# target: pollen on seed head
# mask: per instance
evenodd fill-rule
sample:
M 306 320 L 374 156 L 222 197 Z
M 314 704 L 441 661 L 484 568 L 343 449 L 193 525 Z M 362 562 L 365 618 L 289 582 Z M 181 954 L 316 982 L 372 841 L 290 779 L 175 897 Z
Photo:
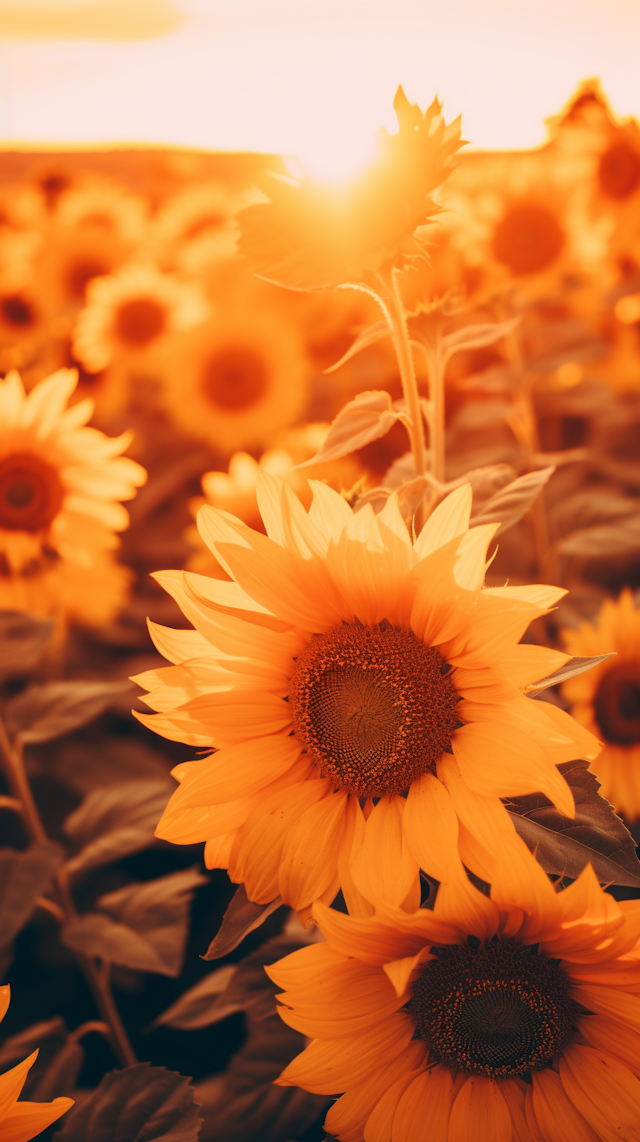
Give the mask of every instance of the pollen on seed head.
M 331 777 L 337 786 L 361 797 L 377 797 L 404 792 L 417 777 L 434 770 L 436 762 L 450 746 L 452 735 L 459 721 L 456 711 L 459 695 L 438 649 L 424 646 L 410 629 L 393 627 L 387 622 L 373 626 L 344 625 L 314 637 L 297 660 L 289 694 L 294 731 L 318 765 L 323 776 Z
M 570 997 L 568 982 L 559 963 L 512 939 L 500 939 L 485 945 L 432 949 L 436 956 L 424 966 L 413 983 L 407 1008 L 414 1020 L 417 1034 L 429 1044 L 430 1054 L 452 1070 L 485 1075 L 496 1080 L 548 1067 L 573 1038 L 578 1007 Z

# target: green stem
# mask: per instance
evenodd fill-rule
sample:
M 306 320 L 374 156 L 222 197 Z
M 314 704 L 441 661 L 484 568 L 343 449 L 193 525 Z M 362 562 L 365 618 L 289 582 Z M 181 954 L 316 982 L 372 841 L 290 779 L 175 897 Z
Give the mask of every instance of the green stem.
M 441 484 L 445 482 L 445 367 L 440 347 L 440 333 L 438 329 L 435 351 L 433 355 L 433 363 L 432 374 L 430 378 L 430 390 L 432 437 L 430 442 L 432 454 L 432 474 Z
M 411 422 L 408 428 L 415 467 L 415 475 L 424 475 L 427 469 L 427 461 L 422 414 L 411 345 L 409 338 L 404 309 L 398 287 L 395 272 L 392 270 L 379 276 L 383 286 L 383 298 L 391 329 L 408 414 Z
M 86 979 L 101 1017 L 109 1027 L 109 1040 L 115 1056 L 123 1066 L 128 1066 L 138 1061 L 121 1020 L 111 992 L 109 981 L 110 966 L 107 961 L 94 959 L 81 953 L 75 953 L 78 964 Z M 25 829 L 30 841 L 43 843 L 49 840 L 33 796 L 26 773 L 20 744 L 11 742 L 2 718 L 0 716 L 0 762 L 13 795 L 20 804 Z M 55 874 L 55 886 L 64 921 L 68 922 L 76 917 L 77 913 L 64 869 Z

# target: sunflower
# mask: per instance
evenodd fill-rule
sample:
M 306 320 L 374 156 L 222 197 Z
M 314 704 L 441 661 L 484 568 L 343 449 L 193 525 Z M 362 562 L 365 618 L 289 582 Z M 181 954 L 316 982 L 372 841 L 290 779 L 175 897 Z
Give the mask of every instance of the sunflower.
M 63 228 L 84 231 L 101 231 L 113 238 L 120 239 L 133 247 L 143 242 L 146 236 L 147 216 L 147 204 L 143 198 L 130 192 L 116 182 L 99 181 L 83 186 L 69 189 L 62 193 L 57 201 L 54 218 L 56 224 Z
M 640 612 L 635 607 L 632 592 L 626 587 L 617 601 L 605 600 L 594 625 L 585 622 L 577 630 L 563 630 L 564 643 L 573 655 L 592 656 L 614 652 L 614 656 L 585 674 L 573 678 L 562 684 L 562 693 L 571 706 L 571 712 L 577 720 L 604 741 L 603 749 L 591 765 L 601 785 L 601 792 L 630 822 L 640 818 Z
M 59 1097 L 49 1103 L 17 1102 L 28 1073 L 38 1054 L 37 1049 L 25 1060 L 0 1076 L 0 1132 L 3 1142 L 28 1142 L 67 1112 L 74 1103 L 73 1098 Z M 0 986 L 0 1022 L 4 1018 L 10 1002 L 10 985 Z
M 280 309 L 263 307 L 248 319 L 240 306 L 218 307 L 212 321 L 180 339 L 176 338 L 162 359 L 163 402 L 179 429 L 191 436 L 205 440 L 223 454 L 267 443 L 276 431 L 296 421 L 304 411 L 308 395 L 309 368 L 296 324 Z
M 369 918 L 352 918 L 316 903 L 313 914 L 327 941 L 297 951 L 265 969 L 284 993 L 279 996 L 282 1020 L 315 1041 L 287 1067 L 277 1082 L 324 1094 L 344 1093 L 328 1112 L 324 1128 L 343 1142 L 560 1142 L 635 1142 L 640 1135 L 640 1050 L 637 1007 L 640 988 L 640 901 L 617 902 L 601 890 L 590 865 L 570 887 L 558 893 L 520 840 L 501 867 L 489 899 L 474 889 L 409 915 L 388 910 Z
M 90 399 L 66 409 L 66 404 L 78 381 L 74 370 L 60 370 L 36 385 L 27 396 L 18 373 L 10 373 L 0 385 L 0 589 L 5 600 L 21 590 L 30 591 L 27 581 L 55 571 L 57 560 L 88 571 L 103 560 L 106 552 L 119 546 L 115 532 L 128 527 L 128 514 L 119 501 L 132 498 L 147 474 L 136 462 L 120 455 L 131 441 L 128 434 L 112 440 L 93 428 L 84 427 L 93 410 Z
M 447 175 L 453 157 L 461 145 L 459 119 L 446 126 L 437 98 L 424 113 L 417 104 L 410 104 L 400 86 L 393 101 L 400 131 L 394 135 L 381 131 L 379 156 L 372 166 L 342 190 L 324 186 L 307 179 L 300 181 L 273 175 L 262 186 L 271 202 L 248 207 L 237 218 L 242 232 L 238 250 L 248 258 L 257 273 L 280 284 L 299 289 L 316 289 L 371 280 L 383 268 L 406 265 L 424 249 L 416 232 L 439 210 L 429 196 Z
M 164 203 L 155 217 L 150 240 L 160 264 L 168 268 L 197 273 L 210 264 L 228 260 L 235 255 L 237 238 L 235 216 L 239 210 L 248 205 L 248 196 L 246 192 L 233 191 L 221 182 L 197 183 L 187 187 Z
M 584 245 L 585 240 L 574 209 L 576 171 L 572 156 L 570 161 L 550 144 L 536 152 L 521 152 L 466 156 L 456 169 L 447 185 L 441 222 L 452 250 L 458 253 L 467 267 L 466 277 L 474 270 L 483 289 L 502 289 L 516 278 L 521 289 L 534 295 L 552 292 L 564 273 L 582 270 L 588 260 Z
M 420 867 L 444 882 L 454 873 L 441 864 L 440 841 L 461 823 L 460 851 L 467 866 L 490 881 L 495 859 L 516 837 L 500 798 L 540 789 L 566 814 L 574 814 L 573 799 L 555 763 L 597 752 L 597 741 L 558 708 L 528 699 L 522 689 L 568 660 L 557 651 L 517 643 L 530 621 L 548 610 L 565 592 L 550 586 L 483 588 L 486 551 L 497 524 L 468 530 L 472 494 L 468 484 L 455 491 L 436 509 L 413 545 L 393 494 L 377 518 L 369 505 L 355 514 L 340 495 L 315 480 L 309 514 L 286 484 L 261 472 L 257 497 L 268 536 L 260 535 L 224 511 L 203 507 L 197 517 L 201 535 L 233 581 L 225 582 L 182 572 L 159 573 L 158 580 L 174 597 L 196 630 L 177 631 L 151 626 L 156 646 L 175 666 L 137 676 L 156 715 L 139 715 L 143 723 L 166 737 L 218 752 L 173 770 L 180 783 L 158 827 L 158 836 L 181 844 L 207 840 L 205 858 L 211 867 L 226 867 L 254 901 L 270 901 L 279 894 L 301 913 L 320 897 L 330 901 L 341 887 L 351 910 L 368 912 L 371 899 L 417 907 Z
M 73 344 L 73 353 L 91 373 L 102 370 L 115 360 L 139 361 L 149 350 L 161 348 L 170 335 L 202 322 L 208 314 L 206 303 L 195 285 L 184 283 L 150 265 L 128 265 L 111 276 L 97 279 L 90 284 L 87 291 L 87 304 L 78 317 Z

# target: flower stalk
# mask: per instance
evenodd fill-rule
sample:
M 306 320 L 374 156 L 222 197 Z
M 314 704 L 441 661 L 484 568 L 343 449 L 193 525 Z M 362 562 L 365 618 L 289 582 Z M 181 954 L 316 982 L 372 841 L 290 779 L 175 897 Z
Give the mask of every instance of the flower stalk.
M 392 270 L 379 276 L 382 286 L 382 298 L 386 315 L 390 325 L 409 419 L 408 428 L 414 461 L 416 476 L 424 475 L 427 469 L 427 453 L 425 443 L 422 413 L 411 343 L 409 337 L 404 308 L 398 287 L 396 271 Z

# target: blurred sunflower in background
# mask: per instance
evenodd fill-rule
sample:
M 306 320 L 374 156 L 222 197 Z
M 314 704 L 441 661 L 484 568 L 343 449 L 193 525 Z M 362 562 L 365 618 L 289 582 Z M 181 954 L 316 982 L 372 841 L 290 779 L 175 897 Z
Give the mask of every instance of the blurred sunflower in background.
M 249 314 L 235 307 L 226 308 L 222 300 L 211 321 L 173 341 L 162 359 L 162 400 L 175 425 L 186 435 L 206 441 L 222 455 L 228 455 L 241 448 L 253 448 L 266 444 L 278 429 L 296 422 L 304 411 L 308 400 L 309 366 L 297 324 L 280 308 L 262 308 Z
M 65 599 L 56 599 L 56 583 L 65 585 L 67 569 L 77 597 L 72 603 L 74 614 L 112 615 L 114 596 L 121 600 L 128 573 L 124 567 L 113 572 L 118 585 L 94 601 L 93 567 L 109 587 L 108 554 L 119 546 L 116 532 L 128 527 L 128 515 L 120 500 L 131 499 L 147 477 L 142 466 L 121 455 L 132 440 L 129 433 L 113 440 L 86 425 L 92 410 L 91 400 L 66 408 L 78 380 L 74 370 L 59 370 L 26 394 L 19 375 L 13 371 L 0 384 L 0 551 L 1 555 L 0 596 L 5 610 L 14 606 L 40 614 L 64 611 L 73 590 L 65 588 Z
M 237 239 L 236 214 L 250 202 L 249 191 L 233 190 L 221 182 L 209 181 L 188 186 L 164 202 L 154 218 L 150 236 L 150 246 L 159 264 L 166 268 L 196 274 L 214 263 L 227 261 L 235 255 Z
M 276 1081 L 323 1094 L 346 1093 L 329 1109 L 324 1128 L 343 1142 L 412 1142 L 475 1139 L 496 1142 L 611 1142 L 615 1137 L 633 1142 L 640 1117 L 640 1075 L 635 1008 L 640 977 L 640 905 L 637 900 L 618 903 L 601 889 L 589 865 L 571 886 L 558 893 L 520 840 L 502 863 L 489 899 L 472 888 L 475 914 L 464 896 L 410 915 L 385 910 L 368 919 L 351 918 L 317 903 L 313 914 L 326 941 L 295 952 L 265 970 L 284 992 L 278 996 L 282 1020 L 313 1040 Z
M 576 630 L 565 629 L 562 633 L 565 645 L 572 655 L 583 656 L 614 655 L 590 671 L 563 683 L 562 692 L 570 705 L 572 715 L 605 743 L 602 752 L 590 763 L 601 785 L 601 792 L 628 821 L 635 822 L 640 818 L 640 611 L 636 608 L 632 591 L 625 588 L 617 600 L 605 600 L 594 624 L 584 623 Z
M 177 665 L 136 676 L 155 715 L 137 715 L 144 724 L 167 738 L 218 752 L 173 770 L 179 782 L 156 833 L 179 844 L 205 841 L 208 867 L 228 867 L 232 880 L 244 883 L 250 899 L 266 903 L 279 895 L 305 916 L 316 898 L 331 902 L 341 887 L 351 911 L 367 914 L 371 901 L 414 908 L 420 901 L 419 867 L 463 891 L 468 882 L 461 864 L 442 864 L 441 838 L 459 830 L 464 863 L 489 882 L 497 855 L 503 858 L 515 833 L 499 797 L 541 790 L 566 814 L 574 813 L 572 794 L 555 765 L 578 755 L 596 756 L 599 743 L 560 709 L 527 699 L 522 689 L 567 660 L 559 652 L 518 644 L 526 628 L 565 592 L 547 586 L 483 589 L 486 553 L 495 525 L 468 530 L 472 493 L 466 484 L 437 507 L 413 545 L 393 495 L 377 518 L 368 505 L 355 514 L 340 495 L 316 481 L 309 515 L 287 485 L 261 471 L 257 494 L 267 538 L 225 512 L 204 506 L 197 517 L 201 535 L 233 582 L 208 579 L 189 572 L 165 572 L 156 576 L 196 628 L 192 632 L 151 628 L 157 649 Z
M 133 363 L 138 362 L 151 351 L 161 349 L 171 335 L 203 322 L 209 313 L 203 297 L 193 283 L 184 283 L 150 265 L 127 265 L 112 276 L 93 280 L 87 290 L 87 304 L 78 316 L 73 341 L 73 352 L 89 371 L 98 372 L 115 361 Z

